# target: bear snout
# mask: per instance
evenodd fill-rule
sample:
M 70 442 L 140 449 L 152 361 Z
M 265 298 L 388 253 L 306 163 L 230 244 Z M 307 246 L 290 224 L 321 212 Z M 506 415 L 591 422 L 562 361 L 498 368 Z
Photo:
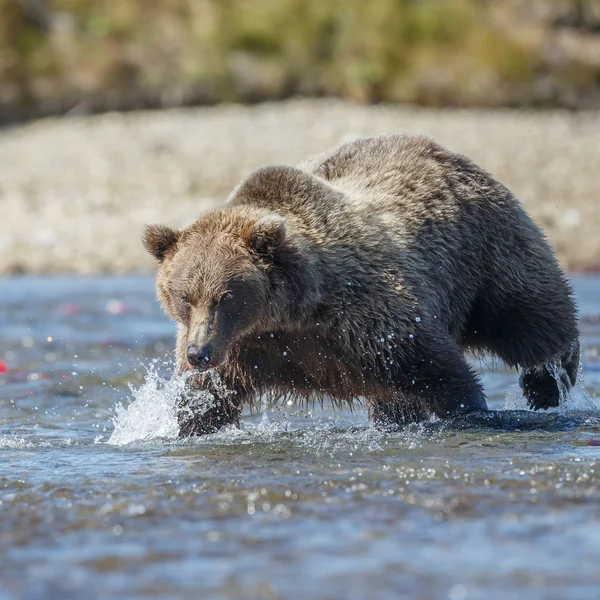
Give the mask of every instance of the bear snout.
M 217 366 L 217 361 L 215 361 L 211 344 L 201 345 L 193 344 L 189 344 L 186 349 L 188 362 L 191 366 L 200 370 L 206 370 Z

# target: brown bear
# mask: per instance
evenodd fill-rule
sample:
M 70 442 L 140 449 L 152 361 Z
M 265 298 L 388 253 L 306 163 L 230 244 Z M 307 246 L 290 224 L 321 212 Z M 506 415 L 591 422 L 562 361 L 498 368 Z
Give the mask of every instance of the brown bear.
M 158 299 L 178 325 L 177 370 L 198 372 L 179 406 L 181 436 L 212 432 L 229 423 L 238 423 L 241 407 L 262 395 L 308 401 L 327 397 L 339 403 L 363 399 L 377 423 L 404 423 L 432 413 L 440 417 L 487 408 L 480 381 L 463 356 L 466 349 L 491 352 L 510 365 L 522 368 L 521 387 L 532 409 L 558 406 L 561 388 L 569 389 L 576 381 L 579 358 L 578 329 L 572 291 L 542 233 L 509 190 L 468 159 L 420 136 L 389 135 L 355 140 L 299 166 L 268 166 L 255 171 L 239 184 L 223 207 L 204 214 L 182 232 L 159 225 L 148 226 L 143 244 L 160 263 L 157 280 Z M 213 397 L 210 406 L 197 407 L 193 395 L 207 385 Z M 208 371 L 219 374 L 221 385 L 209 385 Z

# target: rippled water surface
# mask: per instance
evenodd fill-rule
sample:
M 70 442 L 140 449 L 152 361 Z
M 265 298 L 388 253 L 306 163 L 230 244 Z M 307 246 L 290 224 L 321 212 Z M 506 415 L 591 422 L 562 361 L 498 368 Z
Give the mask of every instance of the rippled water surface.
M 38 279 L 20 278 L 0 280 L 0 360 L 0 428 L 0 598 L 296 598 L 329 599 L 464 598 L 593 599 L 600 597 L 600 446 L 600 415 L 595 397 L 600 391 L 600 277 L 573 277 L 581 311 L 585 389 L 578 389 L 565 409 L 541 415 L 525 411 L 515 389 L 518 375 L 497 365 L 481 365 L 492 412 L 453 422 L 428 422 L 394 432 L 381 432 L 368 425 L 364 411 L 334 412 L 329 408 L 279 407 L 248 417 L 241 428 L 190 441 L 178 441 L 173 409 L 178 383 L 167 381 L 174 329 L 157 308 L 151 278 Z

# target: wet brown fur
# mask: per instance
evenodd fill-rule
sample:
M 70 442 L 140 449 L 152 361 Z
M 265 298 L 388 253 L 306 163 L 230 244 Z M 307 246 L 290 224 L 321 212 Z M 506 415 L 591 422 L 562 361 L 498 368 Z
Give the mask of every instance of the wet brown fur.
M 238 419 L 242 405 L 264 394 L 308 402 L 327 396 L 340 403 L 365 398 L 376 421 L 401 423 L 432 412 L 442 416 L 486 407 L 479 380 L 462 356 L 466 348 L 493 353 L 510 365 L 523 368 L 522 386 L 532 408 L 547 408 L 558 404 L 558 387 L 543 365 L 562 360 L 567 388 L 575 382 L 578 359 L 576 312 L 571 290 L 545 238 L 509 190 L 468 159 L 422 137 L 393 135 L 355 140 L 297 167 L 269 166 L 252 173 L 234 191 L 225 206 L 204 215 L 180 233 L 161 226 L 148 227 L 144 244 L 160 263 L 157 286 L 161 303 L 178 324 L 177 362 L 179 371 L 187 370 L 186 348 L 191 336 L 209 336 L 223 361 L 216 370 L 233 394 L 226 399 L 215 389 L 216 406 L 203 416 L 184 409 L 190 398 L 182 400 L 182 435 L 210 432 Z M 232 280 L 237 286 L 234 294 L 226 294 Z

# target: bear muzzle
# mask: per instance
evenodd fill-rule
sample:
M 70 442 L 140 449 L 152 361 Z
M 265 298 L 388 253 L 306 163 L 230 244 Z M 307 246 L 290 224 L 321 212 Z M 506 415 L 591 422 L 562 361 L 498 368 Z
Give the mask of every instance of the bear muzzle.
M 189 344 L 186 350 L 188 363 L 194 368 L 200 371 L 205 371 L 214 368 L 220 364 L 221 360 L 215 355 L 211 344 L 201 345 L 193 344 Z

